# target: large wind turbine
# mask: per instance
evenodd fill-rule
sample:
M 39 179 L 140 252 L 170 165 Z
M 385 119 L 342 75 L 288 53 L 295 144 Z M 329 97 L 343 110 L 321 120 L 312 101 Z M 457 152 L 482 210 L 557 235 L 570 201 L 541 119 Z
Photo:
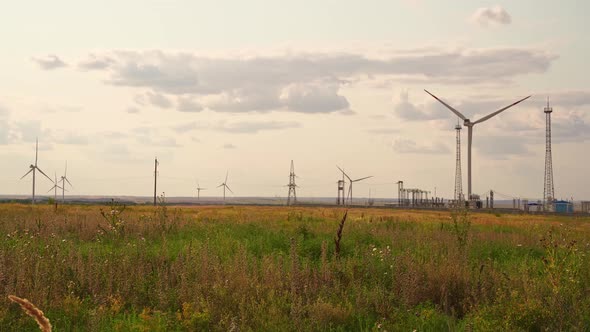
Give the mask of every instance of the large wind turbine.
M 65 192 L 66 182 L 72 187 L 74 186 L 72 185 L 67 177 L 67 160 L 65 164 L 65 169 L 64 174 L 61 178 L 62 186 L 61 185 L 62 193 L 62 203 L 65 203 Z
M 233 195 L 233 191 L 229 188 L 228 184 L 227 186 L 228 173 L 227 171 L 226 174 L 225 181 L 216 188 L 223 187 L 223 200 L 225 204 L 226 191 L 226 187 Z
M 457 110 L 446 103 L 425 89 L 424 91 L 430 95 L 450 110 L 460 118 L 464 121 L 464 126 L 468 128 L 468 193 L 468 200 L 471 200 L 472 192 L 472 187 L 471 158 L 472 144 L 473 128 L 476 124 L 481 123 L 518 104 L 527 99 L 531 97 L 530 95 L 511 104 L 498 110 L 483 117 L 476 121 L 472 122 L 461 113 Z
M 55 173 L 55 179 L 53 187 L 47 191 L 50 192 L 52 190 L 54 190 L 54 200 L 57 205 L 57 190 L 58 188 L 63 190 L 63 187 L 61 187 L 58 185 L 57 176 Z
M 349 189 L 348 193 L 349 199 L 349 204 L 352 205 L 352 191 L 353 183 L 356 182 L 367 179 L 372 177 L 373 176 L 369 176 L 353 180 L 338 166 L 336 167 L 348 178 L 349 182 Z
M 32 204 L 35 204 L 35 187 L 36 171 L 38 171 L 51 181 L 53 182 L 53 180 L 48 176 L 37 166 L 38 156 L 38 141 L 36 138 L 36 140 L 35 165 L 31 164 L 29 168 L 31 169 L 24 175 L 19 179 L 22 179 L 30 173 L 32 172 L 33 179 L 32 180 Z

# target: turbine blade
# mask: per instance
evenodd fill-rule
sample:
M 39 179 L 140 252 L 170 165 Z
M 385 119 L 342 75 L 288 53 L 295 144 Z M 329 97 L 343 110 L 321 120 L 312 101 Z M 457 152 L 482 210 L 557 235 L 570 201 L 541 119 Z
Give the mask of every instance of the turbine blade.
M 230 188 L 229 186 L 225 185 L 225 186 L 233 195 L 233 192 Z
M 454 113 L 460 118 L 464 121 L 468 119 L 461 113 L 457 110 L 446 103 L 428 91 L 427 90 L 423 90 L 430 95 L 445 106 Z
M 504 111 L 505 110 L 514 106 L 531 97 L 532 96 L 528 96 L 524 98 L 515 102 L 488 115 L 472 123 L 475 125 L 475 124 L 483 122 Z
M 223 182 L 221 185 L 220 183 L 220 185 L 215 188 L 217 188 L 221 187 L 225 185 Z
M 72 188 L 73 186 L 70 181 L 66 178 L 64 176 L 64 179 Z
M 68 176 L 67 175 L 67 160 L 65 163 L 65 166 L 64 177 Z
M 228 176 L 228 172 L 227 170 L 225 179 L 224 183 L 227 183 Z
M 37 165 L 38 155 L 38 138 L 36 138 L 36 151 L 35 162 L 35 166 Z
M 51 181 L 53 184 L 53 180 L 43 172 L 40 168 L 36 167 L 35 167 L 38 171 Z
M 361 178 L 360 178 L 353 181 L 354 182 L 355 182 L 367 179 L 372 177 L 374 176 L 369 176 Z
M 352 181 L 350 177 L 337 165 L 337 168 L 350 180 L 348 181 Z
M 52 191 L 52 189 L 53 191 L 56 186 L 54 185 L 55 186 L 51 187 L 52 188 L 48 190 L 47 193 Z
M 24 175 L 19 179 L 22 179 L 26 176 L 33 171 L 33 168 L 29 168 L 31 169 Z

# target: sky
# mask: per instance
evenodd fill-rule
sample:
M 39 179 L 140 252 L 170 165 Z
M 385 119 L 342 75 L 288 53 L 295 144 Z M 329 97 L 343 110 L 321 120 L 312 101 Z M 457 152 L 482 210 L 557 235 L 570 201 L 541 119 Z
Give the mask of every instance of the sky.
M 312 1 L 223 1 L 43 1 L 3 1 L 0 31 L 3 52 L 0 67 L 0 194 L 31 194 L 31 177 L 20 178 L 34 161 L 36 137 L 39 141 L 39 167 L 51 177 L 63 175 L 66 161 L 71 195 L 150 195 L 153 191 L 153 158 L 160 160 L 158 190 L 169 196 L 195 196 L 197 184 L 205 188 L 201 196 L 222 196 L 222 188 L 216 188 L 229 172 L 228 184 L 236 196 L 286 197 L 290 163 L 294 160 L 299 197 L 336 197 L 339 165 L 354 179 L 372 175 L 370 179 L 355 183 L 355 196 L 395 198 L 399 179 L 409 188 L 419 188 L 449 199 L 454 195 L 456 116 L 424 92 L 426 88 L 474 121 L 530 94 L 532 98 L 475 127 L 473 142 L 473 192 L 483 195 L 493 189 L 497 199 L 516 197 L 535 199 L 542 198 L 545 157 L 545 106 L 547 98 L 551 100 L 554 179 L 556 198 L 590 199 L 590 180 L 587 175 L 590 146 L 590 82 L 587 76 L 590 45 L 585 14 L 590 11 L 590 3 L 583 1 L 494 1 L 457 0 L 450 2 L 430 0 Z M 467 130 L 461 130 L 463 190 L 467 191 Z M 39 194 L 48 191 L 53 183 L 44 178 L 36 183 Z

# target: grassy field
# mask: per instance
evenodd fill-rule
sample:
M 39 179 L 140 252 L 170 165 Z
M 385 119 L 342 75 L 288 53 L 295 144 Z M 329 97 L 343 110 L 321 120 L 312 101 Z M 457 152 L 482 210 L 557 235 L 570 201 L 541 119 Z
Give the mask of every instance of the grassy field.
M 456 212 L 408 211 L 385 209 L 350 209 L 344 224 L 337 253 L 335 239 L 346 210 L 333 208 L 265 207 L 178 207 L 64 206 L 55 211 L 52 206 L 0 205 L 0 297 L 4 299 L 0 311 L 0 331 L 36 331 L 37 324 L 6 298 L 11 294 L 26 298 L 42 309 L 57 331 L 285 331 L 308 330 L 369 331 L 404 331 L 590 330 L 590 218 L 574 218 Z

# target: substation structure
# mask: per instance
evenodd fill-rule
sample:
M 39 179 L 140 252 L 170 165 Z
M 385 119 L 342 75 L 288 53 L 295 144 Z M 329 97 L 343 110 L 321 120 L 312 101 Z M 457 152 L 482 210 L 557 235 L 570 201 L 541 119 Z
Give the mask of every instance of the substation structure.
M 404 188 L 404 184 L 403 181 L 398 181 L 398 207 L 445 207 L 444 199 L 437 197 L 433 197 L 429 198 L 430 191 L 420 189 L 416 188 Z

